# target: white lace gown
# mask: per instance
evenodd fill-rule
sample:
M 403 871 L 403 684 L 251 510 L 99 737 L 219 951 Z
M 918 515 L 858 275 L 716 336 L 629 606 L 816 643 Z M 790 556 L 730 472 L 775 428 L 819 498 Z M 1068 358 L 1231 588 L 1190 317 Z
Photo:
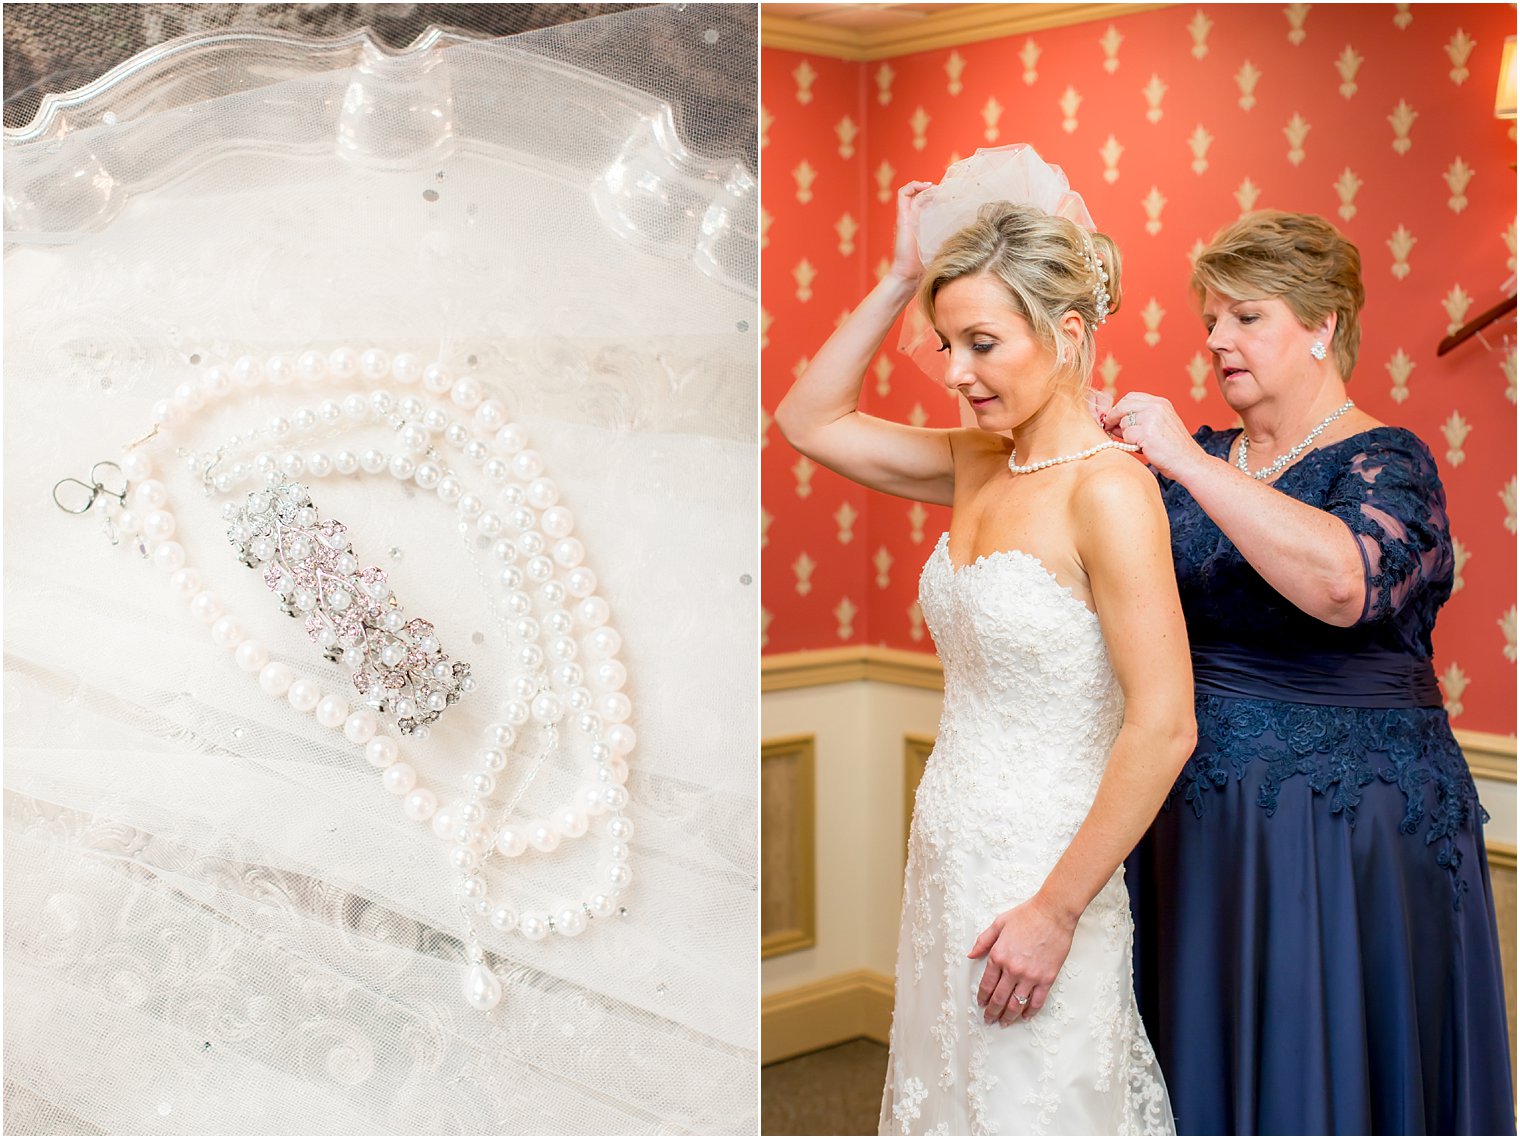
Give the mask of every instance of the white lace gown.
M 1096 615 L 1055 580 L 1037 559 L 1017 551 L 995 553 L 959 569 L 952 564 L 944 535 L 924 567 L 919 600 L 944 665 L 945 697 L 937 741 L 919 786 L 911 831 L 896 975 L 896 1000 L 880 1127 L 881 1134 L 1078 1134 L 1099 1135 L 1174 1134 L 1165 1084 L 1138 1014 L 1131 981 L 1131 921 L 1121 865 L 1078 922 L 1071 951 L 1040 1014 L 1009 1026 L 985 1025 L 975 995 L 986 961 L 967 959 L 969 948 L 994 917 L 1035 893 L 1088 814 L 1122 720 L 1124 704 Z

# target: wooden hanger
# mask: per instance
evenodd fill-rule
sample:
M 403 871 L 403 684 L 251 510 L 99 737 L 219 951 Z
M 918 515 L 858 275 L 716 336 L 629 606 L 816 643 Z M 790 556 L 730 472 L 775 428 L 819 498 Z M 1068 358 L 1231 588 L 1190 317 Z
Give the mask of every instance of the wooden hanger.
M 1511 295 L 1482 313 L 1442 340 L 1437 349 L 1437 356 L 1443 356 L 1507 314 L 1515 311 L 1517 304 L 1516 296 Z

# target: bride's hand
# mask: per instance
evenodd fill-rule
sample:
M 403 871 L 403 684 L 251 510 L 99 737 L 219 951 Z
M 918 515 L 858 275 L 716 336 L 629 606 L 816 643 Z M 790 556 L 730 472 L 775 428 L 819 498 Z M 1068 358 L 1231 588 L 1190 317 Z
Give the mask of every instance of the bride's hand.
M 934 186 L 933 182 L 916 181 L 905 184 L 898 190 L 897 201 L 896 241 L 890 272 L 904 281 L 915 282 L 923 275 L 923 265 L 918 246 L 917 235 L 918 214 L 923 206 L 918 195 Z
M 984 1009 L 984 1022 L 1009 1024 L 1039 1012 L 1070 950 L 1075 927 L 1037 896 L 999 915 L 979 936 L 968 955 L 972 960 L 987 955 L 987 962 L 976 999 Z

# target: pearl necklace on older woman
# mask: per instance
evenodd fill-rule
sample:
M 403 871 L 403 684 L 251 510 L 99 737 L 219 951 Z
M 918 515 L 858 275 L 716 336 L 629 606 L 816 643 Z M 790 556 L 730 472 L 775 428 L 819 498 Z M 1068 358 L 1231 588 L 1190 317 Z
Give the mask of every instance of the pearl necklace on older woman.
M 435 835 L 451 844 L 450 863 L 462 874 L 455 891 L 468 931 L 465 994 L 470 1005 L 487 1012 L 501 1000 L 501 984 L 485 963 L 474 919 L 537 941 L 551 932 L 575 937 L 594 919 L 625 913 L 617 898 L 631 881 L 626 758 L 636 743 L 616 634 L 579 541 L 572 536 L 573 519 L 523 432 L 473 377 L 454 378 L 439 364 L 424 367 L 416 356 L 340 348 L 327 355 L 309 351 L 296 359 L 242 357 L 228 368 L 210 367 L 199 384 L 182 384 L 153 410 L 154 431 L 128 447 L 120 466 L 131 488 L 106 510 L 117 532 L 135 536 L 138 552 L 170 575 L 171 585 L 244 671 L 256 674 L 260 687 L 358 745 L 412 820 L 430 822 Z M 474 426 L 494 437 L 490 443 L 421 398 L 380 390 L 325 401 L 241 434 L 210 453 L 176 452 L 202 479 L 207 494 L 228 494 L 250 479 L 266 486 L 249 497 L 261 510 L 283 501 L 292 518 L 317 519 L 298 477 L 383 473 L 430 491 L 458 514 L 460 532 L 487 541 L 508 617 L 498 617 L 510 641 L 520 642 L 513 663 L 526 671 L 514 681 L 500 722 L 488 726 L 460 802 L 443 807 L 390 737 L 379 733 L 378 708 L 388 706 L 379 688 L 369 689 L 366 706 L 351 712 L 347 701 L 269 658 L 267 647 L 249 636 L 186 560 L 163 483 L 155 479 L 146 443 L 237 388 L 288 385 L 298 377 L 305 382 L 356 379 L 418 387 L 452 410 L 473 411 Z M 584 898 L 546 913 L 518 913 L 491 900 L 483 869 L 492 852 L 513 860 L 531 848 L 544 854 L 588 832 L 591 817 L 607 814 L 608 861 Z M 514 820 L 511 813 L 547 759 L 560 748 L 559 723 L 568 718 L 588 738 L 597 782 L 583 785 L 568 804 L 539 820 Z M 265 438 L 278 447 L 288 446 L 292 435 L 377 421 L 397 432 L 399 452 L 260 452 L 244 462 L 235 458 L 237 447 Z M 486 806 L 526 725 L 536 730 L 539 741 L 513 794 L 490 825 Z M 500 513 L 467 487 L 434 446 L 435 432 L 479 469 L 501 504 Z M 416 714 L 424 723 L 475 686 L 467 668 L 455 665 L 450 698 Z M 329 645 L 329 652 L 363 661 L 362 645 Z M 268 560 L 267 580 L 273 589 L 282 569 L 267 557 L 250 556 L 248 564 Z M 230 501 L 224 511 L 235 530 L 246 515 Z M 288 581 L 280 583 L 289 613 L 296 592 Z M 576 631 L 594 660 L 583 670 Z M 438 644 L 431 636 L 422 643 L 437 658 Z M 257 554 L 273 556 L 267 537 Z
M 1269 465 L 1254 472 L 1250 471 L 1248 461 L 1249 438 L 1243 429 L 1240 436 L 1240 446 L 1236 464 L 1239 470 L 1259 481 L 1273 477 L 1295 460 L 1309 447 L 1330 424 L 1354 407 L 1353 401 L 1348 399 L 1310 431 L 1302 441 Z

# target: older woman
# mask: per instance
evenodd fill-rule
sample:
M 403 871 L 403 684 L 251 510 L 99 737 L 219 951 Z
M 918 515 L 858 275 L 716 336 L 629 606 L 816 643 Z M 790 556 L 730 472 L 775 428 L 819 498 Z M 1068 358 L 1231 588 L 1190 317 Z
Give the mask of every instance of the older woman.
M 1442 488 L 1431 451 L 1412 432 L 1380 423 L 1347 399 L 1364 297 L 1357 248 L 1319 217 L 1270 211 L 1251 214 L 1221 232 L 1197 260 L 1192 286 L 1200 301 L 1217 383 L 1244 429 L 1187 431 L 1166 399 L 1128 393 L 1106 413 L 1109 432 L 1135 445 L 1160 475 L 1193 657 L 1199 743 L 1136 857 L 1130 881 L 1137 914 L 1137 987 L 1183 1133 L 1514 1134 L 1514 1115 L 1500 958 L 1476 790 L 1448 724 L 1432 668 L 1431 628 L 1452 587 L 1453 559 Z

